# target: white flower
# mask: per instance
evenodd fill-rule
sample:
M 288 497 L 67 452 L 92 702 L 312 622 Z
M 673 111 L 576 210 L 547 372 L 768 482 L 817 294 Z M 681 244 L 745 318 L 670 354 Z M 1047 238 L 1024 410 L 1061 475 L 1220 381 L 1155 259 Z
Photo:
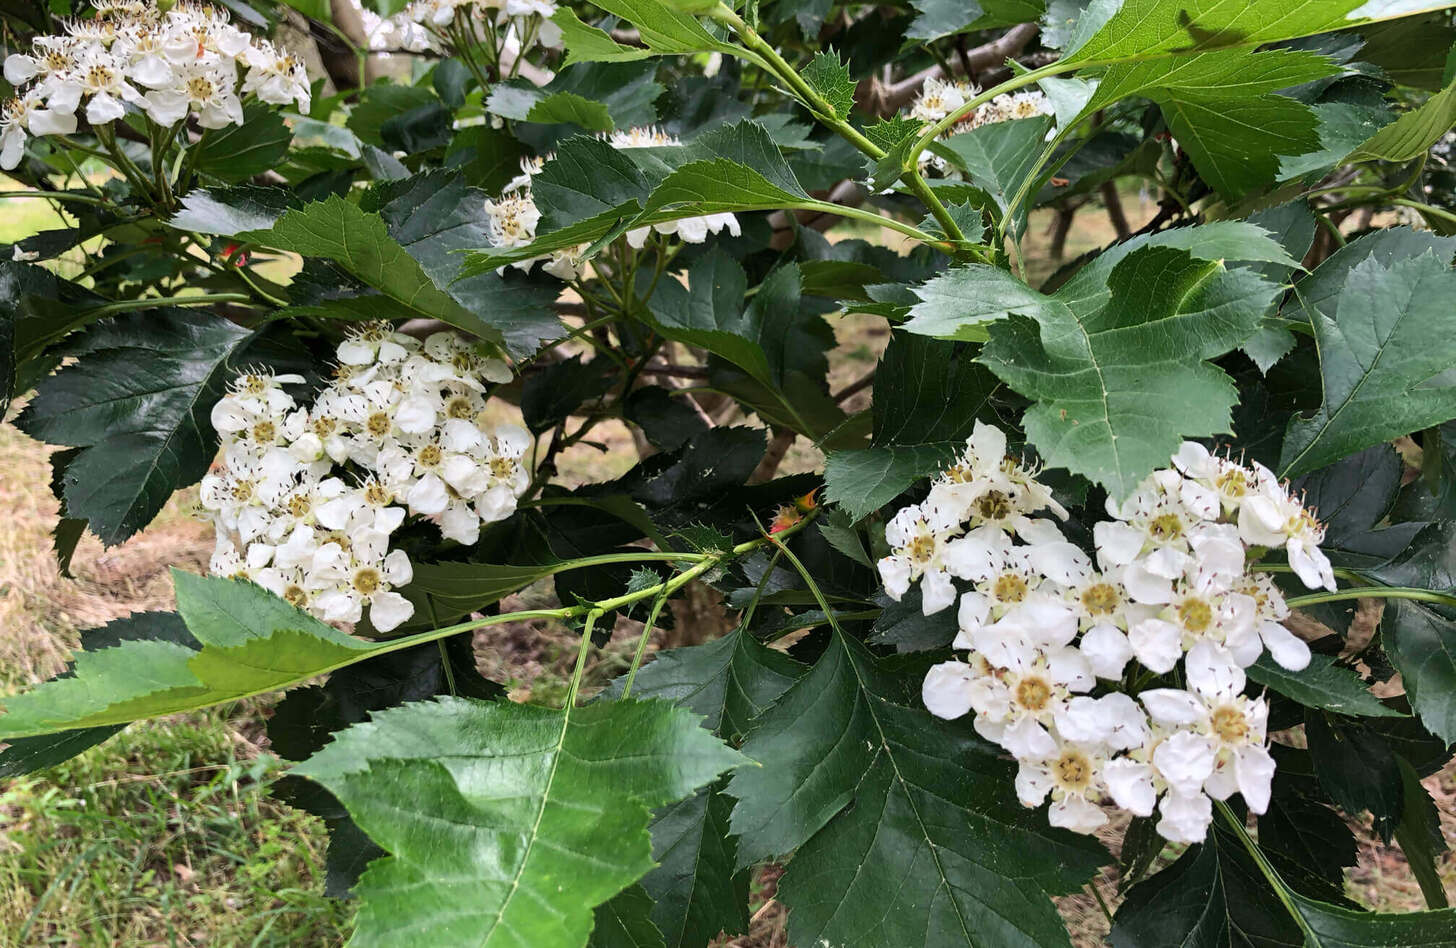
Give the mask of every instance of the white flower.
M 528 245 L 534 240 L 536 228 L 540 218 L 540 213 L 528 191 L 504 194 L 498 201 L 486 200 L 484 206 L 487 216 L 487 237 L 493 247 L 509 249 Z
M 1107 762 L 1107 750 L 1098 744 L 1063 741 L 1056 748 L 1055 754 L 1040 760 L 1020 760 L 1015 784 L 1019 800 L 1024 806 L 1036 807 L 1050 794 L 1052 802 L 1048 810 L 1048 818 L 1051 825 L 1089 835 L 1108 822 L 1107 816 L 1097 804 L 1103 797 L 1106 788 L 1101 774 Z
M 1239 511 L 1239 531 L 1247 543 L 1285 548 L 1291 567 L 1308 588 L 1337 589 L 1331 563 L 1318 547 L 1326 532 L 1312 512 L 1291 497 L 1285 489 L 1274 481 L 1272 475 L 1261 484 L 1261 490 L 1247 499 Z
M 1263 813 L 1268 806 L 1274 763 L 1265 746 L 1268 706 L 1260 699 L 1249 699 L 1240 694 L 1246 681 L 1243 672 L 1224 651 L 1204 641 L 1190 651 L 1185 667 L 1190 690 L 1155 689 L 1139 695 L 1154 721 L 1183 728 L 1162 743 L 1154 754 L 1154 762 L 1171 787 L 1183 794 L 1195 792 L 1194 782 L 1216 799 L 1227 799 L 1236 789 L 1254 813 Z M 1163 750 L 1176 740 L 1179 746 L 1165 755 Z
M 878 562 L 879 572 L 889 595 L 897 601 L 904 595 L 912 581 L 921 580 L 923 614 L 929 615 L 944 609 L 954 601 L 955 593 L 945 559 L 947 540 L 959 531 L 960 523 L 955 512 L 928 504 L 903 508 L 887 525 L 885 537 L 892 553 Z
M 973 690 L 972 686 L 978 674 L 971 664 L 953 660 L 937 664 L 928 671 L 922 685 L 922 700 L 928 710 L 936 716 L 947 719 L 955 719 L 963 716 L 971 710 Z M 982 658 L 981 665 L 985 674 L 991 674 Z
M 1088 691 L 1095 681 L 1080 654 L 1073 648 L 1040 649 L 1023 640 L 1007 639 L 995 644 L 994 650 L 988 653 L 978 652 L 995 672 L 976 679 L 972 691 L 972 707 L 977 713 L 974 726 L 983 737 L 1000 744 L 1018 758 L 1043 758 L 1052 755 L 1054 746 L 1047 730 L 1073 691 Z
M 387 551 L 387 535 L 376 531 L 362 530 L 351 540 L 350 563 L 344 569 L 345 576 L 335 587 L 319 594 L 316 601 L 326 621 L 359 622 L 366 604 L 370 609 L 370 622 L 381 632 L 390 631 L 413 615 L 414 607 L 406 598 L 392 591 L 393 587 L 408 584 L 412 577 L 412 569 L 406 554 L 401 550 Z
M 963 81 L 945 80 L 932 77 L 926 80 L 909 113 L 910 117 L 928 124 L 934 124 L 963 106 L 969 98 L 975 95 L 975 89 L 971 84 Z

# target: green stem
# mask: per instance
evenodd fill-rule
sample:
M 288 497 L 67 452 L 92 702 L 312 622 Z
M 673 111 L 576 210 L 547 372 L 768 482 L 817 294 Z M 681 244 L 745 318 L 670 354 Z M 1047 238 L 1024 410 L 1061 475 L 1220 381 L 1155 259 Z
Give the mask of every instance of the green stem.
M 626 699 L 630 694 L 635 678 L 644 658 L 647 645 L 661 611 L 666 602 L 666 596 L 659 596 L 654 602 L 643 628 L 625 681 L 622 698 Z
M 1456 224 L 1456 214 L 1427 204 L 1406 199 L 1395 199 L 1390 202 L 1395 205 L 1416 209 L 1422 213 L 1431 215 L 1451 224 Z
M 563 707 L 569 709 L 574 707 L 579 693 L 584 673 L 586 662 L 591 646 L 591 635 L 596 621 L 603 615 L 605 610 L 599 609 L 594 609 L 586 613 L 577 658 Z
M 83 195 L 66 192 L 22 191 L 0 191 L 0 199 L 23 198 L 39 198 L 58 201 L 69 201 L 77 203 L 100 206 L 109 203 L 101 199 Z
M 1248 852 L 1290 916 L 1295 922 L 1304 936 L 1306 945 L 1319 945 L 1320 941 L 1301 912 L 1290 897 L 1289 890 L 1255 842 L 1249 835 L 1243 823 L 1224 801 L 1215 801 L 1214 805 Z
M 82 316 L 92 318 L 161 306 L 189 306 L 228 302 L 251 303 L 253 298 L 245 294 L 231 293 L 220 293 L 170 297 L 152 297 L 112 302 L 85 311 Z
M 1442 605 L 1456 607 L 1456 596 L 1435 591 L 1405 587 L 1367 586 L 1354 589 L 1348 589 L 1313 594 L 1286 599 L 1287 606 L 1294 608 L 1326 602 L 1365 598 L 1387 598 L 1406 599 L 1430 602 Z
M 1099 907 L 1110 925 L 1115 925 L 1114 916 L 1096 884 L 1096 878 L 1088 881 L 1087 886 L 1091 891 Z

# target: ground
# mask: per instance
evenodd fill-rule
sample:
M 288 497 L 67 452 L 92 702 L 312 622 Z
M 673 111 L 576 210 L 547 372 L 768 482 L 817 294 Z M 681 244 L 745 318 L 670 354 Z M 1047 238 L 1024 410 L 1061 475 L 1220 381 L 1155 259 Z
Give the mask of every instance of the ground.
M 255 702 L 144 724 L 50 772 L 0 783 L 0 948 L 25 945 L 323 946 L 343 943 L 350 930 L 352 908 L 323 897 L 323 824 L 272 800 L 266 788 L 284 769 L 268 750 L 262 727 L 271 702 Z M 72 579 L 60 575 L 49 545 L 57 507 L 49 491 L 48 448 L 0 424 L 0 508 L 8 514 L 0 534 L 0 695 L 57 672 L 77 641 L 77 631 L 135 611 L 172 608 L 168 568 L 202 569 L 211 544 L 208 528 L 187 514 L 195 495 L 183 491 L 151 527 L 124 545 L 107 550 L 89 536 L 76 551 Z M 511 685 L 514 697 L 550 702 L 562 695 L 576 641 L 559 628 L 537 623 L 478 642 L 483 671 Z M 1352 896 L 1375 909 L 1412 910 L 1422 905 L 1418 889 L 1398 850 L 1382 848 L 1363 825 L 1360 865 L 1349 873 Z M 888 337 L 881 323 L 861 316 L 836 320 L 841 345 L 833 363 L 831 387 L 839 391 L 871 367 Z M 580 444 L 562 459 L 562 479 L 574 483 L 610 478 L 633 463 L 631 439 L 623 428 L 602 431 L 606 453 Z M 777 870 L 770 866 L 756 878 L 751 932 L 720 942 L 720 948 L 783 948 L 785 912 L 772 898 Z M 1060 900 L 1078 945 L 1100 945 L 1109 925 L 1091 894 Z M 42 202 L 7 201 L 0 217 L 0 242 L 42 229 Z M 1069 258 L 1109 241 L 1111 234 L 1099 210 L 1082 212 L 1066 248 Z M 636 629 L 624 625 L 591 673 L 598 685 L 627 667 Z M 1450 770 L 1427 782 L 1436 795 L 1448 840 L 1456 843 L 1456 778 Z M 1044 217 L 1036 216 L 1028 238 L 1028 259 L 1035 273 L 1049 274 Z M 810 470 L 818 460 L 812 449 L 797 444 L 785 461 L 785 470 Z M 1152 211 L 1131 192 L 1126 197 L 1135 225 Z M 1110 873 L 1097 882 L 1102 895 L 1114 906 L 1115 878 Z M 1456 865 L 1448 856 L 1443 869 L 1449 887 L 1456 883 Z M 517 597 L 525 603 L 550 594 L 534 587 Z

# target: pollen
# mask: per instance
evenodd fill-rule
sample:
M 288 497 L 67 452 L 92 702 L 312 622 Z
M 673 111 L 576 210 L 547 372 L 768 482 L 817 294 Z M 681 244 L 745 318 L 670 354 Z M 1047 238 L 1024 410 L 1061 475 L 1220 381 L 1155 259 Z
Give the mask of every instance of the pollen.
M 1067 749 L 1056 761 L 1053 767 L 1058 783 L 1065 789 L 1073 791 L 1084 791 L 1090 783 L 1093 770 L 1091 763 L 1083 753 L 1074 749 Z
M 1043 711 L 1050 702 L 1052 695 L 1052 689 L 1050 685 L 1043 677 L 1032 675 L 1021 678 L 1015 689 L 1016 702 L 1028 710 L 1035 712 Z
M 1121 598 L 1115 587 L 1107 583 L 1098 583 L 1090 586 L 1082 592 L 1081 603 L 1090 615 L 1099 616 L 1112 614 L 1119 606 Z
M 381 588 L 383 584 L 383 578 L 377 569 L 366 567 L 355 572 L 352 579 L 352 587 L 363 596 L 370 596 Z
M 1224 742 L 1230 744 L 1239 744 L 1246 743 L 1250 735 L 1249 727 L 1244 713 L 1236 707 L 1225 705 L 1215 710 L 1211 716 L 1211 729 Z
M 1194 633 L 1201 633 L 1209 629 L 1213 620 L 1213 611 L 1206 601 L 1195 598 L 1189 598 L 1180 603 L 1175 609 L 1182 627 Z

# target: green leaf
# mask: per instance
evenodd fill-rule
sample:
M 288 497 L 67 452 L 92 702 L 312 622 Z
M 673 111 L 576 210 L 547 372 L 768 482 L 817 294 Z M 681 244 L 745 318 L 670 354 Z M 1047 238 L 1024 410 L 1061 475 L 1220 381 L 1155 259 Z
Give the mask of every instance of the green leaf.
M 766 710 L 802 675 L 804 668 L 784 653 L 761 644 L 750 634 L 740 629 L 708 643 L 658 652 L 640 671 L 634 684 L 633 696 L 641 698 L 663 698 L 683 706 L 704 718 L 703 725 L 726 739 L 733 740 L 748 734 L 753 720 Z M 618 678 L 603 695 L 612 699 L 619 695 L 626 679 Z
M 1429 730 L 1449 743 L 1456 743 L 1456 621 L 1431 609 L 1403 600 L 1394 600 L 1388 603 L 1384 620 L 1382 642 L 1389 657 L 1400 672 L 1412 708 Z
M 361 141 L 390 151 L 390 145 L 383 133 L 384 126 L 391 120 L 417 109 L 439 104 L 439 99 L 432 90 L 424 86 L 403 85 L 390 82 L 379 82 L 367 86 L 361 93 L 359 101 L 350 112 L 345 126 Z
M 896 705 L 898 687 L 861 645 L 835 632 L 819 663 L 760 718 L 743 751 L 764 766 L 736 772 L 728 792 L 739 799 L 731 824 L 739 836 L 739 864 L 797 850 L 778 887 L 778 898 L 789 907 L 789 942 L 802 945 L 1036 945 L 1067 944 L 1065 929 L 1047 896 L 1079 887 L 1107 857 L 1097 844 L 1046 828 L 1043 818 L 1017 805 L 1011 793 L 1009 768 L 978 741 L 920 711 Z
M 633 884 L 594 910 L 593 928 L 587 948 L 665 948 L 666 944 L 662 933 L 649 917 L 654 904 L 652 898 L 641 885 Z
M 844 509 L 855 522 L 862 519 L 888 503 L 916 481 L 934 474 L 951 461 L 962 446 L 952 443 L 907 445 L 882 445 L 860 450 L 832 452 L 825 460 L 826 499 Z
M 1356 815 L 1368 810 L 1374 819 L 1374 826 L 1387 842 L 1400 819 L 1403 807 L 1403 790 L 1395 753 L 1389 741 L 1369 721 L 1334 717 L 1313 711 L 1305 711 L 1305 727 L 1309 750 L 1320 785 L 1334 802 L 1349 815 Z
M 1038 117 L 991 123 L 950 137 L 941 144 L 967 172 L 971 182 L 986 192 L 1001 212 L 1006 210 L 1012 197 L 1027 179 L 1047 145 L 1046 137 L 1054 122 L 1051 116 Z M 1023 228 L 1020 222 L 1014 231 L 1018 232 Z
M 580 62 L 619 62 L 640 60 L 653 55 L 653 50 L 620 45 L 605 32 L 593 26 L 583 23 L 574 11 L 566 7 L 560 7 L 550 18 L 562 30 L 562 40 L 567 52 L 564 64 L 568 66 Z
M 731 802 L 715 786 L 657 812 L 652 823 L 653 857 L 660 865 L 643 879 L 643 886 L 656 902 L 651 915 L 670 947 L 703 945 L 721 931 L 741 932 L 747 929 L 747 874 L 735 872 L 735 845 L 728 833 Z M 747 733 L 753 720 L 774 703 L 805 669 L 782 652 L 764 646 L 745 630 L 740 629 L 707 644 L 662 651 L 636 676 L 633 697 L 667 699 L 703 717 L 703 726 L 732 741 Z M 603 697 L 619 699 L 626 679 L 618 678 Z
M 1443 908 L 1449 905 L 1438 869 L 1438 854 L 1443 854 L 1449 850 L 1441 825 L 1440 815 L 1430 794 L 1420 782 L 1420 778 L 1412 766 L 1403 757 L 1397 756 L 1397 763 L 1401 773 L 1404 795 L 1402 819 L 1396 830 L 1396 838 L 1416 878 L 1430 908 Z
M 1451 84 L 1432 96 L 1424 103 L 1378 131 L 1349 156 L 1350 161 L 1379 160 L 1400 162 L 1407 161 L 1422 155 L 1456 123 L 1456 84 Z
M 0 779 L 23 775 L 59 764 L 110 738 L 124 728 L 125 724 L 68 730 L 40 736 L 15 739 L 0 755 Z M 191 648 L 198 645 L 176 613 L 144 612 L 111 621 L 102 627 L 84 630 L 80 634 L 82 649 L 90 651 L 112 648 L 131 641 L 165 641 Z M 51 680 L 71 678 L 74 674 L 74 666 L 68 666 L 66 670 Z
M 42 356 L 45 349 L 75 329 L 98 318 L 88 312 L 105 302 L 91 291 L 58 277 L 47 269 L 36 265 L 0 260 L 0 414 L 4 413 L 14 395 L 31 387 L 39 376 L 49 372 L 55 362 Z
M 434 284 L 422 267 L 390 236 L 384 221 L 376 214 L 369 213 L 335 194 L 325 200 L 287 211 L 267 230 L 244 231 L 240 237 L 275 249 L 332 260 L 352 275 L 383 293 L 394 307 L 395 313 L 381 312 L 380 317 L 397 316 L 436 318 L 488 339 L 500 339 L 500 334 L 464 308 Z
M 299 611 L 265 590 L 241 581 L 201 577 L 174 570 L 179 611 L 201 649 L 162 639 L 141 640 L 77 654 L 74 677 L 55 679 L 3 701 L 7 712 L 0 716 L 0 741 L 78 728 L 122 724 L 139 719 L 201 708 L 286 687 L 364 658 L 378 647 L 347 635 Z
M 277 167 L 286 155 L 293 136 L 276 108 L 260 102 L 253 102 L 245 107 L 243 124 L 207 130 L 197 147 L 196 168 L 202 174 L 228 182 L 238 182 Z M 326 16 L 315 18 L 327 20 Z
M 1227 431 L 1236 392 L 1227 375 L 1205 361 L 1236 348 L 1255 331 L 1278 286 L 1245 269 L 1227 269 L 1223 260 L 1204 260 L 1185 250 L 1146 245 L 1123 257 L 1106 277 L 1105 288 L 1095 288 L 1088 279 L 1070 281 L 1027 316 L 1014 315 L 990 325 L 991 339 L 978 358 L 1012 388 L 1037 402 L 1023 416 L 1027 435 L 1048 465 L 1064 467 L 1104 485 L 1114 497 L 1124 497 L 1154 468 L 1165 465 L 1181 439 Z
M 1354 716 L 1402 716 L 1400 712 L 1381 703 L 1368 689 L 1367 685 L 1353 670 L 1335 663 L 1334 657 L 1314 654 L 1308 667 L 1296 673 L 1280 667 L 1265 652 L 1254 665 L 1246 669 L 1250 679 L 1306 706 Z
M 929 616 L 924 615 L 919 586 L 913 588 L 897 602 L 883 595 L 882 610 L 874 623 L 874 632 L 869 641 L 873 644 L 893 646 L 897 652 L 913 652 L 945 648 L 954 640 L 959 630 L 958 621 L 952 610 L 942 610 Z
M 725 43 L 716 38 L 691 14 L 682 12 L 656 0 L 606 0 L 593 5 L 636 26 L 642 41 L 652 54 L 682 54 L 717 51 L 747 59 L 767 68 L 756 55 L 733 44 Z
M 168 223 L 177 229 L 221 236 L 235 236 L 245 231 L 269 229 L 287 210 L 300 206 L 300 201 L 293 192 L 285 188 L 237 185 L 232 187 L 193 190 L 182 198 L 182 207 Z
M 1233 838 L 1220 824 L 1211 828 L 1206 842 L 1189 848 L 1174 863 L 1131 889 L 1117 910 L 1109 941 L 1116 948 L 1140 948 L 1157 945 L 1217 945 L 1252 944 L 1298 948 L 1304 945 L 1297 922 L 1289 916 L 1237 839 Z
M 68 351 L 77 358 L 37 385 L 36 394 L 16 423 L 39 440 L 82 448 L 67 464 L 62 479 L 66 516 L 90 521 L 90 528 L 106 545 L 118 544 L 148 524 L 177 489 L 197 482 L 206 472 L 217 449 L 209 412 L 234 377 L 249 365 L 266 364 L 285 372 L 306 366 L 306 359 L 272 333 L 249 330 L 219 318 L 201 319 L 185 310 L 160 308 L 99 323 Z
M 1045 9 L 1044 0 L 946 0 L 912 0 L 911 6 L 918 14 L 905 33 L 906 39 L 930 41 L 972 30 L 1034 22 L 1042 16 Z
M 616 382 L 615 365 L 605 358 L 583 362 L 579 355 L 546 366 L 543 370 L 528 377 L 522 388 L 521 405 L 523 417 L 531 431 L 539 434 L 564 421 L 584 404 L 604 395 Z
M 846 119 L 854 105 L 854 95 L 856 84 L 851 77 L 848 68 L 833 51 L 820 51 L 800 74 L 805 82 L 831 105 L 834 118 Z
M 489 112 L 512 120 L 546 124 L 561 123 L 573 124 L 591 131 L 610 131 L 614 124 L 605 104 L 591 100 L 573 92 L 560 91 L 552 93 L 526 83 L 512 84 L 501 83 L 495 86 L 486 104 Z
M 1417 257 L 1388 263 L 1372 257 L 1350 267 L 1330 317 L 1315 301 L 1301 299 L 1319 345 L 1324 402 L 1312 415 L 1294 415 L 1286 432 L 1280 463 L 1282 476 L 1298 476 L 1363 448 L 1456 418 L 1456 383 L 1449 371 L 1456 354 L 1456 339 L 1441 329 L 1445 320 L 1443 302 L 1456 292 L 1456 278 L 1446 260 L 1429 250 Z
M 499 338 L 510 353 L 519 359 L 535 352 L 542 342 L 563 336 L 563 328 L 552 306 L 563 286 L 554 278 L 537 273 L 528 276 L 516 270 L 468 275 L 462 274 L 463 249 L 488 244 L 488 220 L 483 193 L 468 187 L 460 174 L 430 173 L 381 187 L 377 195 L 381 202 L 378 212 L 387 226 L 388 233 L 440 291 L 467 313 L 466 329 L 486 338 Z
M 644 175 L 625 153 L 598 139 L 578 136 L 564 140 L 555 155 L 532 180 L 531 193 L 541 213 L 540 231 L 544 233 L 608 212 L 636 213 L 651 188 Z
M 647 810 L 679 799 L 745 759 L 699 727 L 692 713 L 661 702 L 606 702 L 561 710 L 513 704 L 444 699 L 381 712 L 344 733 L 294 772 L 321 783 L 343 803 L 359 826 L 391 855 L 371 863 L 354 890 L 360 905 L 354 942 L 361 946 L 423 941 L 431 945 L 575 947 L 585 944 L 593 923 L 592 909 L 626 888 L 653 868 Z
M 1280 50 L 1252 53 L 1245 50 L 1228 50 L 1174 58 L 1114 65 L 1107 70 L 1081 115 L 1089 115 L 1134 94 L 1158 102 L 1172 132 L 1206 182 L 1226 196 L 1235 197 L 1275 180 L 1280 170 L 1280 156 L 1301 154 L 1319 149 L 1318 120 L 1309 105 L 1275 92 L 1339 72 L 1339 67 L 1325 57 L 1308 51 Z
M 1368 948 L 1374 944 L 1391 948 L 1434 948 L 1451 945 L 1451 933 L 1456 923 L 1456 909 L 1403 913 L 1379 913 L 1358 911 L 1328 904 L 1305 897 L 1296 892 L 1286 892 L 1309 928 L 1304 944 L 1313 948 Z
M 950 340 L 985 342 L 989 337 L 985 324 L 1005 318 L 1013 313 L 1034 317 L 1042 308 L 1055 305 L 1043 294 L 1033 289 L 1002 268 L 983 264 L 971 264 L 950 269 L 912 290 L 921 301 L 910 308 L 910 317 L 900 328 L 908 332 Z
M 1366 23 L 1450 5 L 1432 0 L 1255 0 L 1231 5 L 1220 0 L 1127 0 L 1120 4 L 1096 0 L 1079 22 L 1064 53 L 1066 62 L 1081 65 L 1182 55 L 1233 46 L 1253 46 L 1354 27 Z

